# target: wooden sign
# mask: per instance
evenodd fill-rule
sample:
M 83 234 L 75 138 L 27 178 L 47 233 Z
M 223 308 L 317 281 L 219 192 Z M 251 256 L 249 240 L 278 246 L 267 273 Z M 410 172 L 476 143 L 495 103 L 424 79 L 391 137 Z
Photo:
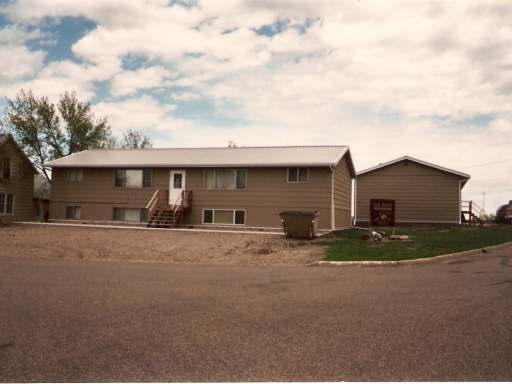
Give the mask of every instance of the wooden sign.
M 395 200 L 381 199 L 370 199 L 370 226 L 395 226 Z

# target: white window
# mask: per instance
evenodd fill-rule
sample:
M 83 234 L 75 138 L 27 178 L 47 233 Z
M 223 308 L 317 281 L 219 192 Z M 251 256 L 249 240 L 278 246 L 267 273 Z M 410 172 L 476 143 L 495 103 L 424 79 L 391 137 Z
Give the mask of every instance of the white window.
M 119 208 L 117 207 L 113 209 L 113 219 L 115 220 L 136 222 L 147 221 L 147 210 L 143 208 Z
M 66 179 L 69 181 L 82 181 L 83 177 L 83 170 L 81 169 L 67 169 L 66 174 Z
M 0 193 L 0 215 L 13 215 L 14 211 L 14 194 Z
M 226 209 L 203 209 L 203 224 L 210 224 L 233 225 L 244 225 L 246 218 L 246 210 Z
M 126 172 L 125 187 L 130 188 L 141 188 L 142 186 L 143 174 L 142 170 L 126 170 Z
M 81 207 L 79 206 L 67 206 L 66 209 L 66 218 L 68 219 L 79 220 L 81 216 Z
M 309 179 L 309 168 L 298 167 L 296 168 L 288 168 L 287 171 L 287 182 L 290 183 L 308 183 Z
M 217 169 L 214 168 L 210 169 L 205 169 L 205 189 L 214 190 L 216 189 L 221 190 L 227 190 L 246 189 L 247 169 L 223 168 L 219 168 Z
M 144 188 L 151 187 L 151 181 L 152 175 L 150 169 L 115 169 L 115 187 L 138 188 Z

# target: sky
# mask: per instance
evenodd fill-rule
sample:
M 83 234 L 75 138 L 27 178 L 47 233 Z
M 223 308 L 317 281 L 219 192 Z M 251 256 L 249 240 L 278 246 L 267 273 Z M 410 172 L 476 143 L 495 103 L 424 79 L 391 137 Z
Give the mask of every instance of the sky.
M 463 190 L 463 199 L 474 200 L 491 212 L 512 198 L 512 1 L 336 0 L 208 0 L 113 0 L 91 1 L 52 0 L 0 0 L 0 108 L 22 88 L 55 101 L 65 91 L 76 91 L 80 99 L 91 101 L 95 115 L 107 117 L 114 133 L 119 134 L 128 129 L 142 130 L 151 137 L 156 147 L 226 146 L 230 140 L 240 146 L 263 145 L 350 145 L 356 169 L 360 170 L 406 155 L 471 174 L 471 179 Z

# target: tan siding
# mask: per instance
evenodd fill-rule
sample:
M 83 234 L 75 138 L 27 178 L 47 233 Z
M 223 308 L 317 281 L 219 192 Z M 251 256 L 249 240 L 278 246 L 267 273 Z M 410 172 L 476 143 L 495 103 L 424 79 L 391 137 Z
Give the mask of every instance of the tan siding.
M 396 201 L 396 222 L 446 222 L 459 223 L 459 183 L 460 177 L 429 167 L 408 161 L 395 164 L 357 177 L 356 195 L 356 213 L 358 222 L 367 222 L 369 218 L 369 199 L 392 199 Z
M 249 168 L 247 172 L 247 189 L 235 191 L 217 191 L 205 190 L 203 185 L 204 169 L 198 168 L 186 169 L 186 189 L 193 191 L 192 209 L 186 221 L 195 225 L 202 223 L 202 209 L 207 208 L 247 209 L 246 225 L 254 227 L 281 227 L 279 212 L 290 209 L 320 210 L 320 229 L 330 229 L 330 209 L 331 175 L 329 168 L 310 168 L 308 184 L 287 184 L 287 168 Z M 156 188 L 167 190 L 169 186 L 169 169 L 154 169 L 152 173 L 152 188 L 142 189 L 115 188 L 114 183 L 114 169 L 84 169 L 82 181 L 74 182 L 66 181 L 66 169 L 55 168 L 53 172 L 51 211 L 52 219 L 64 219 L 67 205 L 82 205 L 81 220 L 112 220 L 112 208 L 115 206 L 141 208 L 145 207 Z
M 334 169 L 334 196 L 335 218 L 335 229 L 341 229 L 351 227 L 351 213 L 352 191 L 352 180 L 346 156 L 344 157 Z
M 0 218 L 1 222 L 24 221 L 32 220 L 33 206 L 33 191 L 34 185 L 33 180 L 34 174 L 32 169 L 23 156 L 13 143 L 9 140 L 0 147 L 0 159 L 7 158 L 11 159 L 11 178 L 7 180 L 0 179 L 0 193 L 12 193 L 14 196 L 14 215 L 4 215 L 0 214 Z

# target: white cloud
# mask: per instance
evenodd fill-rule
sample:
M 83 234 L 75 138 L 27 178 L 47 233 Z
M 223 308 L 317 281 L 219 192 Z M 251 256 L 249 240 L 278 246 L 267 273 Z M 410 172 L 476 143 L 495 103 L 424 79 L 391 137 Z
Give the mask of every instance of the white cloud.
M 26 77 L 34 74 L 42 65 L 45 55 L 44 51 L 29 51 L 25 46 L 0 46 L 0 85 L 5 84 L 9 81 L 11 81 Z
M 21 89 L 32 90 L 36 96 L 47 96 L 50 100 L 55 101 L 66 91 L 75 91 L 81 99 L 91 99 L 95 94 L 95 82 L 105 80 L 109 78 L 111 73 L 115 73 L 118 69 L 99 65 L 81 65 L 68 60 L 51 62 L 39 70 L 34 78 L 22 79 L 5 84 L 3 88 L 3 92 L 5 96 L 12 97 Z M 16 73 L 15 67 L 8 69 L 8 73 Z M 38 67 L 34 65 L 31 69 L 35 71 Z
M 38 29 L 28 30 L 18 25 L 8 25 L 0 29 L 0 86 L 8 85 L 10 82 L 34 75 L 42 66 L 46 54 L 41 50 L 29 50 L 24 44 L 30 41 L 42 38 L 43 34 Z
M 165 133 L 175 130 L 188 128 L 191 125 L 186 121 L 173 117 L 171 113 L 176 107 L 170 104 L 165 106 L 159 103 L 153 98 L 149 96 L 136 97 L 116 102 L 101 102 L 92 106 L 96 115 L 107 117 L 112 129 L 115 134 L 119 134 L 129 129 L 133 129 L 137 130 L 144 129 Z
M 171 76 L 170 72 L 161 66 L 155 66 L 155 67 L 136 69 L 138 70 L 126 70 L 113 77 L 111 81 L 111 93 L 115 96 L 122 96 L 131 95 L 140 90 L 161 87 L 165 85 L 165 80 Z

